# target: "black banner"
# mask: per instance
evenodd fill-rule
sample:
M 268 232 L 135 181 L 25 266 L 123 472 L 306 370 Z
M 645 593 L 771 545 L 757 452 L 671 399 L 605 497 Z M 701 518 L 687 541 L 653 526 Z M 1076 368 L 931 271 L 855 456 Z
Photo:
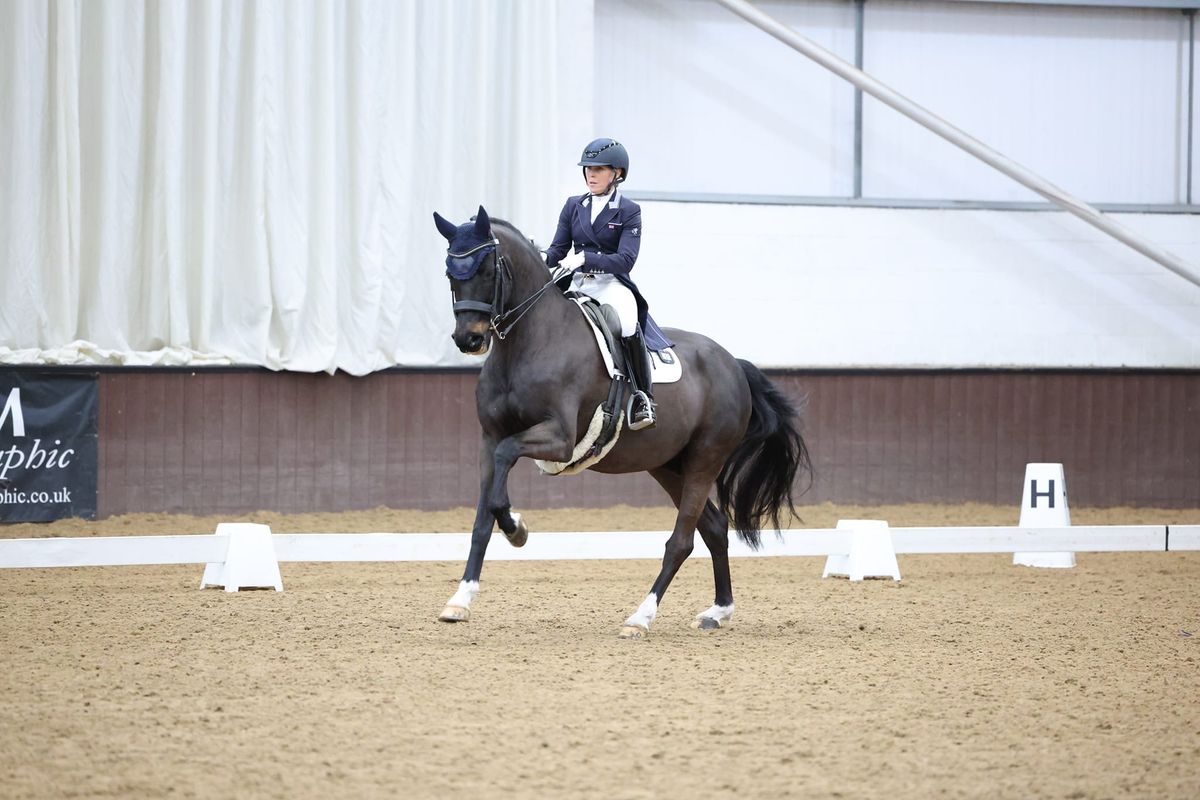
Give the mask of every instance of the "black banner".
M 0 370 L 0 522 L 25 522 L 48 521 L 69 517 L 95 518 L 97 505 L 98 437 L 98 389 L 96 375 L 32 373 L 22 370 Z

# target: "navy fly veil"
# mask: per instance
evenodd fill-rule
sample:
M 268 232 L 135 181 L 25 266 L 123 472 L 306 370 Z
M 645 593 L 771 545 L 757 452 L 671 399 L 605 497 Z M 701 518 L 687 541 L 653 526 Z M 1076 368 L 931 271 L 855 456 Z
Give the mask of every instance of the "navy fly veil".
M 470 280 L 478 270 L 487 254 L 494 251 L 498 245 L 498 240 L 492 235 L 489 219 L 485 210 L 481 206 L 477 215 L 472 221 L 459 226 L 455 226 L 435 212 L 435 222 L 439 230 L 449 242 L 446 260 L 447 269 L 446 274 L 453 279 L 463 281 Z

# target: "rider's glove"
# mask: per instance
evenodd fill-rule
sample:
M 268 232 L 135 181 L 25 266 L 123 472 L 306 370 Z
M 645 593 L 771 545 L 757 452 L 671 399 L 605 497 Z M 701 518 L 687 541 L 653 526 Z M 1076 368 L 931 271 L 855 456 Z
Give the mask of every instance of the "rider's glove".
M 578 269 L 583 266 L 585 258 L 583 251 L 578 252 L 571 252 L 564 256 L 559 262 L 559 266 L 572 270 Z

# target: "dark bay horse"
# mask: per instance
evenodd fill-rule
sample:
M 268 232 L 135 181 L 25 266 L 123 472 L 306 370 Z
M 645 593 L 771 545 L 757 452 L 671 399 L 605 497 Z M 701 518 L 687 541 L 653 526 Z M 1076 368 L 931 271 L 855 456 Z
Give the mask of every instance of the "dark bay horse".
M 462 353 L 490 355 L 482 369 L 475 396 L 482 435 L 480 491 L 469 554 L 461 584 L 438 619 L 449 622 L 468 620 L 494 522 L 515 547 L 525 544 L 528 526 L 510 507 L 508 473 L 520 457 L 566 462 L 612 384 L 593 335 L 578 307 L 558 290 L 537 249 L 512 224 L 489 218 L 482 206 L 473 221 L 457 226 L 434 214 L 438 229 L 449 242 L 447 263 L 456 319 L 453 339 Z M 734 608 L 728 557 L 729 522 L 748 545 L 759 548 L 762 523 L 769 520 L 777 529 L 781 512 L 794 512 L 793 486 L 800 471 L 811 481 L 811 464 L 795 408 L 758 368 L 734 357 L 710 339 L 688 331 L 668 330 L 683 368 L 682 380 L 655 387 L 660 419 L 655 427 L 635 432 L 624 430 L 608 455 L 591 469 L 604 473 L 648 472 L 670 496 L 678 511 L 659 574 L 646 598 L 620 629 L 622 638 L 645 637 L 671 580 L 692 550 L 694 533 L 698 529 L 712 556 L 715 584 L 714 605 L 697 616 L 695 628 L 720 628 L 731 620 Z M 709 500 L 715 484 L 717 503 Z

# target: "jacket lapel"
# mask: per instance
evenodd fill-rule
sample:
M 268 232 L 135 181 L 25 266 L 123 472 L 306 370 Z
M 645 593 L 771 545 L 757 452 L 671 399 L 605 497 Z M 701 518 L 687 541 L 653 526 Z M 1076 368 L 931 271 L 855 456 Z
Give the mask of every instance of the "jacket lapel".
M 613 206 L 619 206 L 619 194 L 614 190 L 613 194 L 609 197 L 605 207 L 596 218 L 593 224 L 593 230 L 603 230 L 604 226 L 614 219 L 618 213 L 618 209 Z
M 591 208 L 589 196 L 584 196 L 575 206 L 575 212 L 576 224 L 573 225 L 573 231 L 579 234 L 593 245 L 599 246 L 599 242 L 595 239 L 594 231 L 591 220 Z

